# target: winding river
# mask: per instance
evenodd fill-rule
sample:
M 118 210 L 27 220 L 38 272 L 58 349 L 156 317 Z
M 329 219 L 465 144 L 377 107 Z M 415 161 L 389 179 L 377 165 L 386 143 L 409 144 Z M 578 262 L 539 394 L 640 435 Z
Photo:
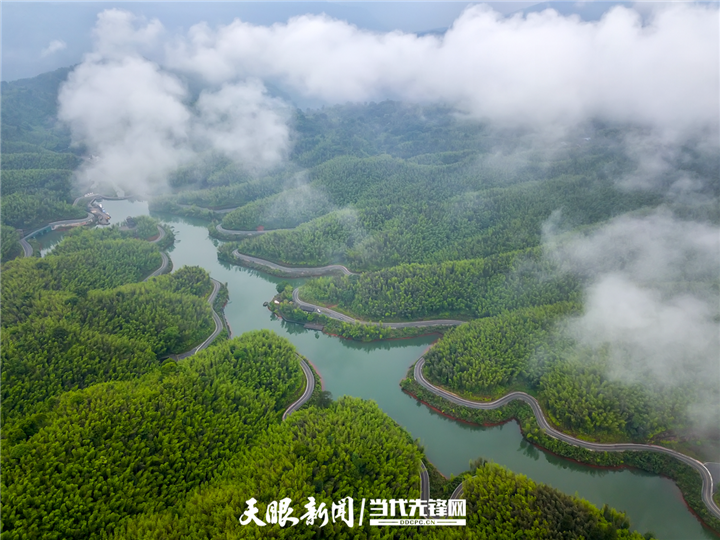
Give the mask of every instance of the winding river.
M 686 508 L 679 490 L 671 480 L 635 470 L 606 470 L 580 465 L 538 450 L 523 439 L 517 424 L 513 422 L 490 428 L 477 427 L 450 420 L 425 407 L 400 391 L 398 383 L 435 338 L 430 336 L 405 340 L 364 344 L 338 339 L 275 319 L 262 304 L 274 295 L 276 283 L 284 280 L 251 270 L 218 262 L 216 251 L 217 241 L 209 238 L 205 222 L 164 215 L 157 215 L 175 230 L 177 244 L 168 251 L 175 269 L 185 265 L 197 265 L 206 269 L 215 280 L 228 283 L 230 298 L 225 313 L 234 336 L 250 330 L 267 328 L 290 340 L 302 355 L 308 358 L 322 375 L 324 386 L 336 398 L 345 394 L 375 400 L 382 409 L 423 444 L 428 458 L 446 476 L 467 470 L 469 461 L 480 456 L 570 494 L 576 494 L 599 506 L 606 503 L 627 513 L 634 527 L 641 531 L 652 531 L 659 539 L 674 540 L 716 539 Z M 116 222 L 128 216 L 148 214 L 147 203 L 107 200 L 102 204 Z M 39 238 L 44 252 L 58 239 L 54 234 Z M 296 286 L 302 283 L 302 279 L 286 280 Z

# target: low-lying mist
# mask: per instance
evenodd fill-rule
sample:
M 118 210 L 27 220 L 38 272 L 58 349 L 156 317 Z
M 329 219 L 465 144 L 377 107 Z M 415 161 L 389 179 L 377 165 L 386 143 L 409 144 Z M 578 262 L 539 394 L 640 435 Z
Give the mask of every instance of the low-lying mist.
M 630 7 L 614 7 L 600 21 L 586 22 L 574 16 L 564 17 L 552 10 L 506 18 L 486 6 L 470 6 L 443 35 L 418 35 L 399 32 L 375 33 L 326 16 L 300 16 L 268 27 L 238 21 L 214 28 L 201 21 L 186 32 L 171 33 L 157 20 L 149 21 L 116 8 L 100 12 L 94 32 L 94 48 L 72 73 L 59 94 L 60 119 L 71 127 L 74 141 L 85 146 L 92 157 L 80 171 L 79 179 L 86 185 L 105 180 L 127 191 L 148 194 L 163 189 L 169 172 L 210 150 L 226 156 L 251 171 L 265 171 L 288 158 L 292 137 L 290 106 L 265 92 L 265 81 L 283 89 L 287 94 L 318 99 L 330 104 L 389 99 L 418 103 L 445 103 L 469 118 L 499 127 L 523 127 L 554 138 L 591 119 L 645 126 L 655 138 L 676 145 L 694 137 L 716 144 L 718 115 L 718 12 L 715 6 L 674 4 L 654 6 L 645 17 Z
M 583 233 L 558 234 L 549 222 L 545 231 L 545 251 L 563 270 L 582 276 L 586 283 L 583 315 L 564 322 L 565 331 L 582 347 L 608 348 L 609 365 L 607 376 L 629 384 L 641 384 L 656 388 L 676 388 L 693 389 L 689 397 L 693 419 L 699 427 L 716 427 L 720 408 L 720 229 L 717 225 L 680 219 L 665 207 L 646 215 L 624 215 Z
M 238 21 L 214 28 L 201 21 L 186 32 L 172 34 L 157 20 L 148 21 L 116 8 L 100 12 L 94 33 L 95 47 L 73 71 L 59 93 L 59 119 L 70 127 L 74 141 L 89 152 L 76 178 L 84 187 L 106 182 L 128 193 L 148 196 L 168 190 L 168 175 L 212 154 L 228 159 L 248 175 L 259 175 L 288 162 L 294 139 L 292 104 L 268 93 L 266 83 L 293 95 L 334 104 L 389 99 L 422 104 L 446 104 L 467 122 L 482 122 L 493 130 L 524 130 L 536 142 L 511 151 L 493 150 L 479 160 L 479 166 L 509 173 L 526 168 L 533 147 L 550 156 L 596 135 L 578 136 L 593 121 L 634 128 L 621 136 L 621 153 L 632 166 L 612 179 L 623 189 L 661 192 L 665 204 L 654 211 L 621 216 L 585 231 L 565 234 L 548 221 L 544 239 L 547 254 L 564 270 L 582 275 L 586 282 L 584 315 L 567 322 L 567 329 L 583 346 L 610 346 L 610 377 L 633 382 L 694 385 L 693 406 L 699 419 L 709 420 L 703 411 L 717 411 L 720 376 L 719 307 L 720 231 L 718 220 L 719 27 L 717 6 L 677 3 L 652 6 L 644 16 L 631 7 L 616 6 L 598 21 L 589 22 L 553 11 L 504 17 L 485 6 L 470 6 L 443 35 L 371 32 L 326 16 L 302 16 L 268 27 Z M 297 186 L 298 205 L 309 206 L 312 194 L 304 184 Z M 286 212 L 287 200 L 279 196 L 269 215 Z

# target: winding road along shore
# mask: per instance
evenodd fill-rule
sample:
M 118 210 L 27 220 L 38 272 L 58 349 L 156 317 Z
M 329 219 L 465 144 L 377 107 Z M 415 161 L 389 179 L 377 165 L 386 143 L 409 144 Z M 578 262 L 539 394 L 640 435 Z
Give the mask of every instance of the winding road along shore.
M 720 520 L 720 511 L 713 498 L 714 483 L 712 475 L 707 466 L 701 462 L 677 451 L 654 445 L 629 443 L 603 444 L 584 441 L 565 434 L 553 428 L 546 419 L 538 402 L 535 398 L 523 392 L 512 392 L 495 401 L 489 402 L 479 402 L 467 400 L 433 385 L 425 379 L 422 371 L 425 361 L 423 356 L 416 362 L 413 373 L 415 380 L 426 390 L 455 404 L 475 409 L 488 410 L 502 407 L 515 400 L 519 400 L 528 404 L 531 408 L 541 429 L 548 435 L 569 444 L 598 452 L 649 451 L 669 455 L 688 465 L 697 471 L 702 479 L 702 499 L 710 513 Z M 453 498 L 462 495 L 462 483 L 453 494 Z
M 283 422 L 294 412 L 303 406 L 311 397 L 314 391 L 315 385 L 315 380 L 314 375 L 307 363 L 300 355 L 296 353 L 305 376 L 306 382 L 305 389 L 301 397 L 287 408 L 282 417 Z M 420 461 L 421 497 L 423 501 L 428 501 L 430 497 L 430 484 L 429 475 L 424 463 Z
M 466 321 L 453 320 L 447 319 L 432 320 L 405 322 L 388 323 L 372 322 L 358 320 L 328 308 L 308 303 L 299 299 L 299 288 L 293 289 L 293 300 L 302 308 L 311 309 L 334 319 L 349 323 L 377 325 L 387 328 L 393 328 L 397 329 L 402 328 L 420 327 L 441 326 L 456 326 L 465 323 Z
M 315 384 L 315 380 L 313 372 L 305 361 L 300 355 L 296 353 L 298 357 L 300 364 L 306 379 L 305 390 L 300 398 L 289 406 L 282 417 L 283 422 L 291 414 L 297 410 L 308 401 L 314 392 Z
M 240 207 L 236 207 L 220 209 L 215 209 L 206 207 L 202 207 L 197 205 L 191 204 L 176 203 L 176 206 L 183 208 L 197 208 L 203 210 L 207 210 L 215 213 L 220 214 L 228 213 Z
M 54 229 L 55 227 L 70 226 L 87 223 L 96 219 L 92 213 L 88 212 L 86 218 L 71 219 L 52 222 L 36 229 L 23 237 L 19 241 L 22 247 L 25 257 L 30 257 L 33 253 L 33 248 L 27 241 L 39 232 L 46 228 Z
M 153 240 L 150 240 L 150 243 L 157 243 L 161 240 L 166 236 L 166 233 L 164 228 L 158 224 L 157 227 L 158 232 L 158 236 Z
M 215 328 L 212 334 L 204 341 L 199 345 L 191 350 L 176 356 L 176 360 L 181 360 L 193 355 L 198 352 L 208 347 L 217 337 L 222 331 L 224 327 L 223 323 L 220 317 L 216 312 L 213 305 L 221 286 L 220 282 L 216 281 L 215 279 L 211 278 L 213 285 L 213 289 L 207 300 L 210 305 Z
M 166 272 L 166 270 L 170 262 L 169 258 L 164 251 L 160 251 L 160 253 L 162 260 L 161 266 L 147 277 L 144 281 L 148 281 L 150 278 L 158 276 Z M 159 232 L 158 237 L 150 241 L 150 243 L 156 243 L 163 239 L 166 235 L 165 229 L 158 224 L 157 228 Z
M 319 276 L 331 274 L 341 273 L 345 275 L 360 275 L 352 272 L 344 266 L 340 265 L 331 265 L 320 267 L 315 267 L 297 268 L 284 266 L 259 258 L 241 253 L 237 250 L 231 252 L 235 258 L 242 262 L 271 269 L 277 272 L 281 272 L 285 274 L 289 277 L 300 277 Z
M 334 310 L 302 301 L 299 297 L 299 291 L 296 287 L 293 292 L 293 300 L 302 308 L 310 309 L 323 314 L 333 319 L 348 323 L 377 325 L 387 328 L 413 328 L 437 326 L 457 326 L 467 321 L 447 319 L 389 323 L 384 323 L 359 320 L 343 314 Z M 296 268 L 283 266 L 263 259 L 241 253 L 236 249 L 232 253 L 234 257 L 240 261 L 253 266 L 258 266 L 282 273 L 289 277 L 307 277 L 341 273 L 345 275 L 360 275 L 341 265 L 331 265 L 319 267 Z
M 221 233 L 229 235 L 244 237 L 251 237 L 261 235 L 272 231 L 259 230 L 250 231 L 230 230 L 223 228 L 221 224 L 216 225 L 216 230 Z
M 144 281 L 148 281 L 150 278 L 158 276 L 165 272 L 169 264 L 169 259 L 165 252 L 160 251 L 160 253 L 162 260 L 161 266 L 147 277 Z
M 87 216 L 83 218 L 74 219 L 51 222 L 35 230 L 21 238 L 19 242 L 23 250 L 24 257 L 30 257 L 33 253 L 33 248 L 27 241 L 39 232 L 49 227 L 53 229 L 57 227 L 69 226 L 73 226 L 81 224 L 89 223 L 95 220 L 95 215 L 87 211 Z M 99 195 L 93 195 L 88 201 L 86 207 L 89 207 L 95 200 L 124 200 L 130 197 L 115 197 Z M 155 243 L 162 239 L 165 235 L 165 231 L 158 225 L 160 236 L 151 242 Z M 84 195 L 75 199 L 72 204 L 74 206 L 87 197 Z M 163 262 L 167 265 L 167 261 Z
M 426 502 L 430 499 L 430 484 L 429 475 L 426 467 L 422 459 L 420 463 L 421 467 L 420 475 L 421 479 L 421 499 Z

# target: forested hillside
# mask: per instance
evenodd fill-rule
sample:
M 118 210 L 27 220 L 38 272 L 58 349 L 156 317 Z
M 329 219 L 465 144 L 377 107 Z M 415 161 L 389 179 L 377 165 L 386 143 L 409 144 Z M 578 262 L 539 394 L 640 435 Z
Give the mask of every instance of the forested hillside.
M 549 279 L 555 269 L 552 264 L 543 259 L 540 250 L 532 249 L 485 258 L 428 265 L 403 265 L 376 272 L 363 273 L 359 277 L 349 276 L 322 278 L 311 281 L 302 288 L 302 297 L 310 301 L 338 305 L 369 320 L 420 319 L 456 315 L 474 318 L 496 315 L 505 311 L 537 305 L 552 304 L 577 298 L 579 281 L 572 276 L 559 273 Z
M 208 336 L 214 327 L 205 298 L 212 288 L 208 274 L 200 268 L 183 268 L 170 275 L 157 277 L 148 282 L 136 283 L 161 264 L 157 247 L 144 241 L 104 238 L 113 231 L 101 231 L 84 231 L 69 237 L 52 254 L 40 259 L 31 258 L 12 261 L 3 265 L 2 308 L 2 415 L 4 420 L 26 415 L 19 423 L 34 424 L 27 416 L 49 398 L 64 392 L 107 381 L 131 379 L 157 368 L 163 355 L 187 351 Z M 20 434 L 11 430 L 5 435 L 12 437 Z
M 222 260 L 233 261 L 232 250 L 294 266 L 320 266 L 339 262 L 361 275 L 311 279 L 300 288 L 301 300 L 328 307 L 365 321 L 402 321 L 455 318 L 473 321 L 447 333 L 428 353 L 425 371 L 432 382 L 467 396 L 496 398 L 515 388 L 536 394 L 554 424 L 568 432 L 603 440 L 649 440 L 671 444 L 692 428 L 688 413 L 690 385 L 644 374 L 640 380 L 625 381 L 610 375 L 612 363 L 631 352 L 612 350 L 608 344 L 582 345 L 567 335 L 562 323 L 583 316 L 593 270 L 570 267 L 551 250 L 608 229 L 621 216 L 639 220 L 651 215 L 676 215 L 681 228 L 694 221 L 718 224 L 717 201 L 720 193 L 716 154 L 682 146 L 650 180 L 627 141 L 640 134 L 634 127 L 594 123 L 547 145 L 521 134 L 470 126 L 425 109 L 425 118 L 435 118 L 421 127 L 413 109 L 388 103 L 361 108 L 349 106 L 310 114 L 306 122 L 320 121 L 327 113 L 339 125 L 354 125 L 356 143 L 371 125 L 376 127 L 376 144 L 352 144 L 347 131 L 330 128 L 337 141 L 330 159 L 308 161 L 307 188 L 317 196 L 299 208 L 280 204 L 284 196 L 299 198 L 296 187 L 224 215 L 224 228 L 253 229 L 271 215 L 268 225 L 289 228 L 221 246 Z M 702 291 L 717 295 L 717 277 L 687 273 L 673 277 L 655 277 L 642 283 L 665 297 Z M 443 142 L 419 155 L 404 137 L 419 138 L 430 132 L 443 134 Z M 679 177 L 694 178 L 696 195 L 679 197 L 672 187 Z M 628 248 L 613 270 L 630 268 L 641 246 Z M 693 386 L 702 395 L 717 395 L 711 383 L 701 381 Z M 389 131 L 376 125 L 380 109 Z M 645 184 L 624 183 L 642 177 Z M 610 251 L 619 247 L 607 244 L 601 248 Z
M 595 438 L 646 441 L 658 435 L 688 427 L 688 388 L 668 387 L 649 380 L 642 384 L 627 384 L 608 377 L 608 348 L 593 349 L 580 347 L 559 330 L 559 324 L 565 318 L 579 313 L 580 305 L 572 303 L 561 303 L 511 311 L 495 316 L 475 320 L 450 331 L 426 355 L 425 373 L 435 383 L 465 395 L 496 399 L 517 388 L 536 395 L 553 421 L 565 431 Z
M 208 272 L 192 266 L 142 282 L 162 264 L 161 252 L 174 238 L 169 229 L 162 245 L 148 243 L 158 234 L 156 220 L 140 216 L 129 227 L 70 232 L 46 257 L 20 259 L 19 235 L 50 221 L 85 216 L 84 209 L 70 205 L 80 194 L 72 176 L 87 156 L 56 121 L 58 88 L 68 69 L 2 85 L 2 538 L 79 538 L 356 537 L 358 530 L 339 523 L 258 530 L 237 521 L 252 496 L 263 510 L 268 502 L 290 496 L 298 506 L 311 496 L 328 505 L 342 498 L 418 498 L 423 449 L 374 403 L 347 397 L 330 404 L 320 399 L 281 422 L 283 411 L 302 394 L 306 382 L 292 344 L 265 329 L 222 341 L 178 363 L 171 356 L 193 349 L 215 328 L 207 298 L 213 288 Z M 151 201 L 153 209 L 203 217 L 232 230 L 284 229 L 220 247 L 295 265 L 346 264 L 363 275 L 311 281 L 301 289 L 305 300 L 328 304 L 370 320 L 410 320 L 448 316 L 473 320 L 449 333 L 426 357 L 431 379 L 461 393 L 491 395 L 519 386 L 537 393 L 554 421 L 571 431 L 614 437 L 648 438 L 682 423 L 682 395 L 634 392 L 603 379 L 603 351 L 586 352 L 591 361 L 563 353 L 571 347 L 553 332 L 559 319 L 583 311 L 582 277 L 561 270 L 541 250 L 543 226 L 551 217 L 564 229 L 595 226 L 619 214 L 670 204 L 657 190 L 626 191 L 613 178 L 634 168 L 613 127 L 592 124 L 590 142 L 580 132 L 567 134 L 570 143 L 549 148 L 519 144 L 522 134 L 496 131 L 457 117 L 444 106 L 408 106 L 391 101 L 294 112 L 295 139 L 289 162 L 274 170 L 252 174 L 225 158 L 210 154 L 173 172 L 167 182 L 171 193 Z M 479 467 L 465 483 L 469 524 L 464 528 L 363 529 L 367 537 L 490 538 L 502 537 L 639 539 L 621 513 L 593 506 L 490 464 Z M 684 160 L 688 172 L 701 170 L 698 160 Z
M 276 538 L 355 538 L 362 537 L 417 538 L 509 538 L 521 531 L 534 538 L 576 539 L 581 538 L 642 539 L 640 533 L 629 531 L 629 522 L 625 516 L 609 508 L 600 511 L 588 503 L 516 475 L 496 465 L 488 464 L 475 471 L 476 476 L 466 481 L 467 505 L 467 527 L 443 527 L 393 528 L 392 532 L 368 525 L 367 514 L 363 526 L 359 527 L 357 506 L 362 498 L 412 498 L 418 495 L 416 478 L 418 451 L 405 434 L 380 411 L 375 404 L 344 397 L 328 409 L 301 411 L 284 424 L 273 428 L 255 446 L 230 461 L 226 471 L 205 487 L 197 490 L 180 506 L 161 513 L 147 514 L 128 522 L 117 534 L 118 538 L 210 538 L 226 535 L 241 538 L 271 537 Z M 278 498 L 278 486 L 283 496 L 291 498 L 298 517 L 305 511 L 298 512 L 309 496 L 328 506 L 346 496 L 354 497 L 355 520 L 352 530 L 343 522 L 322 525 L 319 519 L 309 526 L 303 522 L 293 527 L 238 525 L 236 508 L 245 508 L 249 497 L 257 498 L 261 517 L 265 504 Z M 379 447 L 385 449 L 381 457 L 373 449 Z
M 627 211 L 659 204 L 659 195 L 644 192 L 624 193 L 608 177 L 608 170 L 619 169 L 618 155 L 601 155 L 596 164 L 583 155 L 593 151 L 584 147 L 569 163 L 542 162 L 537 155 L 537 174 L 534 178 L 524 171 L 510 180 L 503 179 L 483 161 L 486 157 L 472 155 L 457 163 L 446 165 L 421 165 L 388 156 L 361 158 L 343 157 L 318 165 L 309 172 L 307 184 L 255 202 L 224 215 L 222 225 L 227 229 L 252 230 L 261 225 L 267 229 L 298 227 L 291 231 L 281 231 L 245 240 L 239 246 L 244 253 L 290 264 L 316 266 L 338 261 L 359 270 L 370 270 L 405 263 L 420 263 L 475 258 L 535 246 L 541 242 L 542 224 L 556 211 L 562 208 L 561 223 L 574 227 L 595 223 Z
M 51 221 L 84 217 L 87 213 L 81 208 L 72 207 L 73 196 L 71 180 L 72 172 L 80 163 L 79 148 L 71 148 L 70 132 L 57 123 L 57 93 L 60 84 L 66 79 L 69 69 L 65 68 L 34 78 L 2 83 L 2 153 L 0 164 L 2 207 L 2 225 L 30 232 L 32 228 Z M 19 247 L 7 233 L 3 239 L 11 242 L 6 249 L 3 241 L 3 262 L 20 253 Z
M 267 426 L 278 423 L 289 398 L 301 385 L 301 372 L 291 345 L 266 331 L 243 336 L 180 364 L 171 363 L 132 380 L 92 385 L 85 389 L 64 393 L 44 418 L 43 426 L 34 434 L 7 446 L 3 454 L 3 534 L 11 538 L 65 538 L 75 536 L 86 538 L 103 538 L 130 516 L 149 511 L 160 511 L 182 499 L 187 493 L 212 477 L 231 457 L 263 433 Z M 42 485 L 35 479 L 45 477 Z

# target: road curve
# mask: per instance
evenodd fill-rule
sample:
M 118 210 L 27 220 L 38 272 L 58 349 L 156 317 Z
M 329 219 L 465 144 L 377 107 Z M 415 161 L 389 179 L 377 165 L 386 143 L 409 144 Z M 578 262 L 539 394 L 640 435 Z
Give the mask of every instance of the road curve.
M 713 499 L 713 478 L 707 467 L 699 461 L 679 452 L 656 445 L 629 443 L 605 444 L 584 441 L 563 433 L 553 428 L 546 419 L 537 400 L 524 392 L 512 392 L 495 401 L 489 402 L 478 402 L 467 400 L 433 385 L 425 379 L 422 370 L 425 360 L 422 356 L 414 366 L 414 378 L 423 387 L 430 392 L 455 404 L 475 409 L 487 410 L 499 408 L 515 400 L 523 401 L 531 407 L 539 426 L 547 435 L 572 445 L 599 452 L 648 451 L 664 454 L 673 457 L 695 469 L 700 475 L 702 479 L 702 499 L 710 513 L 720 520 L 720 510 Z
M 421 499 L 427 502 L 430 497 L 430 484 L 429 475 L 425 465 L 422 459 L 420 463 L 421 467 L 421 471 L 420 475 L 421 479 Z
M 261 235 L 272 231 L 259 230 L 249 231 L 231 230 L 223 228 L 221 224 L 217 224 L 215 229 L 219 232 L 224 234 L 245 237 L 251 237 Z
M 26 241 L 40 231 L 48 227 L 52 229 L 55 227 L 67 226 L 71 226 L 84 223 L 96 219 L 92 213 L 88 212 L 85 218 L 55 221 L 38 228 L 21 238 L 20 241 L 25 257 L 30 257 L 33 253 L 33 247 Z
M 150 241 L 150 243 L 156 243 L 163 239 L 166 235 L 165 229 L 158 224 L 157 226 L 158 234 L 159 232 L 158 237 L 153 240 Z
M 352 272 L 344 266 L 340 265 L 331 265 L 320 267 L 296 268 L 283 266 L 263 259 L 241 253 L 237 250 L 232 252 L 234 257 L 243 262 L 261 266 L 284 273 L 292 277 L 297 277 L 318 276 L 330 274 L 335 274 L 339 272 L 345 275 L 360 275 Z
M 211 278 L 213 285 L 213 290 L 207 300 L 211 306 L 212 315 L 215 325 L 215 329 L 211 335 L 201 344 L 189 351 L 177 356 L 178 360 L 188 357 L 205 348 L 218 336 L 224 327 L 222 321 L 219 316 L 212 307 L 221 286 L 219 282 Z M 25 257 L 32 256 L 33 249 L 26 240 L 39 231 L 49 226 L 51 227 L 80 223 L 90 218 L 94 218 L 93 214 L 88 213 L 88 217 L 83 219 L 56 221 L 37 229 L 20 240 L 20 243 L 23 248 Z M 171 260 L 164 251 L 160 251 L 162 262 L 161 266 L 143 281 L 146 281 L 165 272 Z M 166 233 L 165 229 L 157 224 L 158 233 L 158 237 L 150 242 L 157 243 L 165 237 Z M 124 199 L 122 198 L 97 197 L 95 198 Z
M 296 353 L 297 355 L 306 380 L 305 390 L 300 398 L 289 406 L 283 414 L 282 421 L 284 421 L 294 412 L 304 405 L 311 397 L 314 391 L 315 385 L 314 375 L 307 363 L 300 355 Z M 430 482 L 428 472 L 423 462 L 420 462 L 421 470 L 420 476 L 421 480 L 421 499 L 428 502 L 430 495 Z
M 33 249 L 31 245 L 27 242 L 26 237 L 22 237 L 19 241 L 22 248 L 24 257 L 31 257 L 33 253 Z
M 165 272 L 170 262 L 168 257 L 164 251 L 160 251 L 161 259 L 162 257 L 162 262 L 161 266 L 147 277 L 144 281 L 148 281 L 150 278 L 158 276 Z
M 444 319 L 393 323 L 385 323 L 362 321 L 348 316 L 331 309 L 305 302 L 299 299 L 299 288 L 293 289 L 293 299 L 300 307 L 315 310 L 333 319 L 348 323 L 367 324 L 381 326 L 387 328 L 403 328 L 418 327 L 441 326 L 456 326 L 464 323 L 464 321 Z
M 461 482 L 455 489 L 451 495 L 450 499 L 457 499 L 461 497 L 462 497 L 464 490 L 463 486 L 463 482 Z
M 234 210 L 239 207 L 226 208 L 224 209 L 216 209 L 190 204 L 175 203 L 177 207 L 186 208 L 197 208 L 203 210 L 208 210 L 215 213 L 219 214 L 228 213 Z
M 212 334 L 198 346 L 188 351 L 177 356 L 177 360 L 181 360 L 190 356 L 208 347 L 212 342 L 222 331 L 224 327 L 221 319 L 214 309 L 213 305 L 221 286 L 219 282 L 211 278 L 213 285 L 213 289 L 207 300 L 211 307 L 211 311 L 214 323 L 215 323 L 215 328 Z
M 306 380 L 305 390 L 300 398 L 289 406 L 282 416 L 283 422 L 291 414 L 297 410 L 308 401 L 314 392 L 315 384 L 314 374 L 303 358 L 297 355 Z
M 92 213 L 88 212 L 86 217 L 84 218 L 57 221 L 49 223 L 37 229 L 20 239 L 20 243 L 24 253 L 24 257 L 30 257 L 33 253 L 33 247 L 26 241 L 39 231 L 49 226 L 52 228 L 60 226 L 70 226 L 90 220 L 94 221 L 95 217 Z M 88 203 L 88 207 L 93 201 L 102 199 L 115 200 L 121 200 L 129 198 L 127 197 L 112 197 L 97 195 L 92 197 Z M 85 196 L 77 197 L 71 205 L 76 206 L 79 201 L 85 198 Z M 154 241 L 158 241 L 163 237 L 161 237 Z M 164 236 L 164 229 L 162 232 L 162 236 Z

